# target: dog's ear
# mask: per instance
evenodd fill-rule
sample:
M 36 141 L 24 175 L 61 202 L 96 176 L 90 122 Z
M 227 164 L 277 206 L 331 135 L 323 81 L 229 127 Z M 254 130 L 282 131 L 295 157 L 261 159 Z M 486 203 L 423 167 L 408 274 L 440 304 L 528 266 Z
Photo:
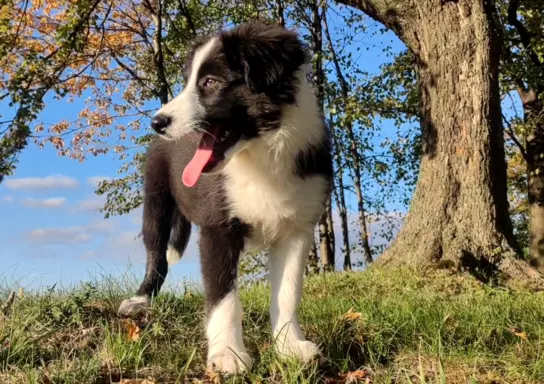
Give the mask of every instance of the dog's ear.
M 292 80 L 292 76 L 307 60 L 305 48 L 298 38 L 297 34 L 278 25 L 268 25 L 258 22 L 251 22 L 239 26 L 223 35 L 222 40 L 226 56 L 230 66 L 243 74 L 246 82 L 253 91 L 258 93 L 273 89 Z

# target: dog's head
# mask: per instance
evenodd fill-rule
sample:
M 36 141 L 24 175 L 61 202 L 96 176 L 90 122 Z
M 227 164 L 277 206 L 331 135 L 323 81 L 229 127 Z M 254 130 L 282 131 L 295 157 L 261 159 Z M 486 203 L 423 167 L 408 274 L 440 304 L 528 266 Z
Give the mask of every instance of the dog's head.
M 218 170 L 250 141 L 269 131 L 279 129 L 282 106 L 294 103 L 298 88 L 297 73 L 306 60 L 306 52 L 296 33 L 279 26 L 267 25 L 253 21 L 196 42 L 186 58 L 185 88 L 179 95 L 159 110 L 152 121 L 152 128 L 168 139 L 179 139 L 188 134 L 201 134 L 200 146 L 185 173 L 190 173 L 186 185 L 195 183 L 202 172 L 210 172 Z

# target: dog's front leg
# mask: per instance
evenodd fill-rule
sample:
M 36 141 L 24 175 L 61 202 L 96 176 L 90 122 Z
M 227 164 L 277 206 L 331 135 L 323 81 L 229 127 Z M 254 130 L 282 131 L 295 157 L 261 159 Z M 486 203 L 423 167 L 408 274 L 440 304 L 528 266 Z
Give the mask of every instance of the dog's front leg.
M 202 269 L 207 305 L 208 318 L 206 333 L 208 344 L 208 367 L 217 370 L 233 374 L 239 373 L 251 367 L 251 359 L 245 349 L 242 338 L 242 310 L 237 287 L 237 270 L 239 258 L 244 246 L 244 240 L 247 230 L 239 222 L 235 221 L 227 225 L 214 227 L 200 228 L 200 246 Z
M 301 299 L 303 276 L 309 252 L 313 239 L 313 231 L 297 231 L 277 242 L 272 248 L 269 255 L 269 275 L 272 291 L 272 299 L 270 314 L 275 345 L 278 352 L 283 355 L 297 358 L 305 362 L 320 354 L 318 347 L 313 343 L 305 339 L 300 328 L 296 311 Z

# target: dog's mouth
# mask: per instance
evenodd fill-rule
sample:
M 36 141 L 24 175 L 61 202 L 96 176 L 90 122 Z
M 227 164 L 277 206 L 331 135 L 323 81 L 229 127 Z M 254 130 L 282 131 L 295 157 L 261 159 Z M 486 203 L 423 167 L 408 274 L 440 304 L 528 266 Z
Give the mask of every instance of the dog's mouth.
M 185 168 L 182 176 L 182 180 L 185 186 L 192 187 L 196 184 L 203 173 L 211 172 L 221 161 L 225 160 L 225 152 L 239 140 L 240 135 L 231 130 L 220 130 L 217 126 L 203 133 L 194 156 Z

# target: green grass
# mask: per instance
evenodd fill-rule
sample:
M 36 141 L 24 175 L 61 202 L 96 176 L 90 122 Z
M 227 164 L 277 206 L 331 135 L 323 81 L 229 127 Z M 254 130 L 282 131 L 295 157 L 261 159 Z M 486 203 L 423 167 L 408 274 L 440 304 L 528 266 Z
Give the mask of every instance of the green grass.
M 302 327 L 309 339 L 320 344 L 326 360 L 303 367 L 295 361 L 283 361 L 274 354 L 268 317 L 269 287 L 260 283 L 243 290 L 245 345 L 255 361 L 254 367 L 243 377 L 224 379 L 228 382 L 273 383 L 343 383 L 347 372 L 365 370 L 372 383 L 544 383 L 544 296 L 538 293 L 485 286 L 468 277 L 448 275 L 445 271 L 432 276 L 420 276 L 408 271 L 386 272 L 375 270 L 361 273 L 335 273 L 306 279 L 300 314 Z M 111 383 L 126 378 L 152 378 L 158 383 L 210 382 L 205 375 L 205 355 L 203 297 L 199 293 L 188 289 L 160 294 L 155 300 L 152 312 L 138 322 L 142 330 L 137 340 L 129 339 L 127 323 L 115 315 L 118 304 L 131 293 L 131 287 L 120 285 L 118 281 L 107 279 L 63 292 L 54 290 L 38 293 L 26 293 L 16 300 L 8 316 L 0 322 L 0 383 Z M 343 316 L 350 309 L 362 316 Z M 8 291 L 6 286 L 1 297 L 6 299 Z

